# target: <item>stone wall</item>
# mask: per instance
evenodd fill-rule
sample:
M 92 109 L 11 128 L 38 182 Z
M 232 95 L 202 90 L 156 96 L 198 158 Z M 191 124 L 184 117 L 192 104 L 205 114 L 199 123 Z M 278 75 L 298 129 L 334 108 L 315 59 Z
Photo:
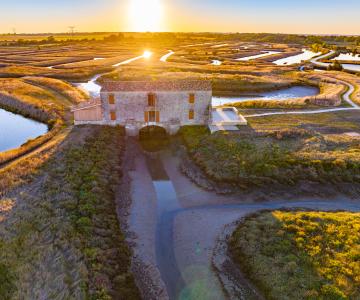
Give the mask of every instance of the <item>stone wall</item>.
M 145 126 L 154 125 L 165 128 L 170 134 L 174 134 L 181 126 L 190 125 L 205 125 L 209 123 L 209 109 L 211 105 L 212 91 L 188 91 L 172 92 L 162 91 L 153 93 L 156 95 L 156 103 L 155 107 L 148 107 L 148 92 L 127 92 L 107 93 L 103 92 L 101 96 L 104 114 L 104 122 L 109 125 L 119 125 L 126 126 L 128 130 L 133 135 Z M 151 110 L 155 110 L 160 112 L 160 122 L 152 123 L 146 123 L 144 115 L 145 111 Z M 195 94 L 195 104 L 189 104 L 189 93 Z M 115 104 L 109 104 L 109 94 L 115 94 Z M 112 121 L 110 115 L 110 111 L 116 111 L 116 121 Z M 189 110 L 194 109 L 194 120 L 189 120 Z

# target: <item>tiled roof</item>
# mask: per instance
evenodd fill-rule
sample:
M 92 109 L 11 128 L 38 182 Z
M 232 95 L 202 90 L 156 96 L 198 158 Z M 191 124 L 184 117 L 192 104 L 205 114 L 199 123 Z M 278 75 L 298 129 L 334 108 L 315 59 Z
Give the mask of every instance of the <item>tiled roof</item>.
M 147 92 L 160 91 L 212 91 L 211 81 L 187 81 L 181 80 L 173 81 L 105 81 L 102 85 L 102 92 L 120 92 L 143 91 Z

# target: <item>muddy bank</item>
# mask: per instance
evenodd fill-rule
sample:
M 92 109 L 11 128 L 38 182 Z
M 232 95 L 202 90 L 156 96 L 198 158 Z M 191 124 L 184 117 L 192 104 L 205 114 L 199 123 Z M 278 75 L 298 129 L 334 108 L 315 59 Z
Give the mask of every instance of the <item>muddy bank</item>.
M 266 300 L 257 289 L 246 277 L 232 259 L 228 247 L 228 240 L 238 225 L 240 221 L 237 221 L 225 226 L 223 232 L 219 236 L 214 249 L 212 261 L 214 267 L 217 275 L 223 286 L 229 299 L 252 300 Z
M 137 139 L 127 138 L 127 146 L 124 158 L 124 180 L 120 189 L 123 196 L 128 200 L 127 205 L 119 207 L 119 213 L 124 216 L 125 223 L 121 224 L 127 233 L 127 239 L 133 251 L 132 270 L 138 287 L 143 299 L 168 299 L 166 288 L 159 271 L 157 267 L 155 245 L 155 235 L 157 219 L 157 202 L 156 195 L 149 171 L 146 164 L 145 158 L 139 145 Z
M 134 251 L 133 268 L 132 268 L 144 299 L 228 299 L 221 278 L 217 274 L 216 269 L 223 271 L 239 284 L 234 292 L 246 291 L 246 280 L 235 269 L 222 250 L 221 245 L 215 248 L 219 239 L 224 238 L 224 229 L 226 225 L 231 224 L 251 213 L 266 209 L 278 209 L 284 207 L 310 207 L 328 209 L 352 209 L 357 206 L 356 202 L 350 202 L 344 197 L 337 198 L 331 197 L 329 201 L 324 202 L 314 194 L 308 197 L 294 197 L 293 193 L 285 193 L 247 192 L 229 193 L 226 186 L 219 190 L 207 182 L 201 173 L 197 173 L 205 189 L 192 181 L 183 173 L 184 169 L 179 169 L 183 162 L 183 158 L 177 144 L 173 144 L 165 151 L 158 155 L 151 156 L 147 158 L 137 145 L 127 140 L 129 155 L 125 161 L 133 161 L 130 172 L 132 204 L 128 220 L 130 239 Z M 215 267 L 215 257 L 220 263 L 225 262 L 224 267 Z M 154 163 L 149 164 L 148 159 L 154 159 Z

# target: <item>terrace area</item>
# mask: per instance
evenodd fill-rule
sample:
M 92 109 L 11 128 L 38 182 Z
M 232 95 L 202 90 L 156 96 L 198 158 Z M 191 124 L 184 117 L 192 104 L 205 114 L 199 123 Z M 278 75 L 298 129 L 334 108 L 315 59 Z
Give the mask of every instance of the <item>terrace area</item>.
M 238 126 L 240 126 L 247 125 L 247 121 L 242 115 L 238 114 L 236 108 L 232 107 L 227 107 L 225 108 L 213 108 L 212 111 L 212 121 L 210 125 L 209 126 L 211 133 L 214 133 L 218 131 L 235 131 L 239 130 Z

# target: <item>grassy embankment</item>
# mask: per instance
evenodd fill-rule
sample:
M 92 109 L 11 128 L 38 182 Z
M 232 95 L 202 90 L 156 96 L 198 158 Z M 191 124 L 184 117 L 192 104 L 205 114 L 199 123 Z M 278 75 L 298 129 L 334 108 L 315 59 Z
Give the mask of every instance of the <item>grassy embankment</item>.
M 69 84 L 58 80 L 47 78 L 26 78 L 24 79 L 0 79 L 0 86 L 1 90 L 0 97 L 0 107 L 47 124 L 50 128 L 48 133 L 33 140 L 29 140 L 19 148 L 0 153 L 0 165 L 17 158 L 33 150 L 48 141 L 58 133 L 69 119 L 68 110 L 70 105 L 83 101 L 86 97 L 80 92 Z
M 44 67 L 40 67 L 19 65 L 12 65 L 0 69 L 0 78 L 19 78 L 25 76 L 41 76 L 72 81 L 79 81 L 79 82 L 88 80 L 95 75 L 100 73 L 104 73 L 112 70 L 112 67 L 91 67 L 93 66 L 79 68 L 75 69 L 49 69 Z
M 122 156 L 125 147 L 123 129 L 117 128 L 88 126 L 74 129 L 60 149 L 54 153 L 46 165 L 42 167 L 27 188 L 31 193 L 23 192 L 19 189 L 13 191 L 1 198 L 0 225 L 0 281 L 9 283 L 2 286 L 0 298 L 10 295 L 9 299 L 27 298 L 27 299 L 60 297 L 64 299 L 138 299 L 139 295 L 132 276 L 129 270 L 131 254 L 119 225 L 116 213 L 116 204 L 117 188 L 122 176 L 121 170 Z M 0 182 L 5 180 L 0 176 Z
M 243 220 L 232 235 L 229 241 L 229 248 L 231 255 L 240 268 L 252 280 L 268 299 L 280 300 L 284 299 L 309 299 L 325 300 L 360 299 L 360 270 L 359 262 L 360 256 L 359 232 L 360 228 L 360 213 L 339 212 L 335 213 L 325 212 L 299 212 L 275 211 L 254 214 L 247 217 Z
M 282 129 L 242 133 L 236 133 L 220 132 L 210 135 L 205 127 L 183 127 L 180 133 L 191 157 L 198 166 L 204 171 L 207 176 L 217 182 L 226 182 L 244 188 L 252 186 L 262 186 L 266 184 L 294 185 L 301 181 L 307 181 L 333 183 L 346 182 L 359 183 L 360 154 L 360 140 L 342 134 L 336 135 L 329 135 L 317 133 L 313 131 L 297 128 L 286 128 L 283 125 Z

